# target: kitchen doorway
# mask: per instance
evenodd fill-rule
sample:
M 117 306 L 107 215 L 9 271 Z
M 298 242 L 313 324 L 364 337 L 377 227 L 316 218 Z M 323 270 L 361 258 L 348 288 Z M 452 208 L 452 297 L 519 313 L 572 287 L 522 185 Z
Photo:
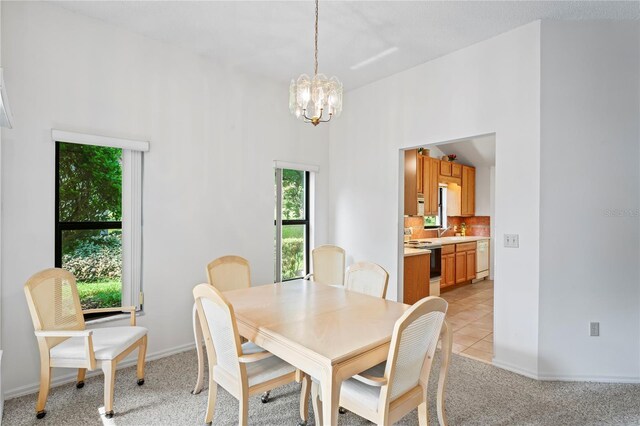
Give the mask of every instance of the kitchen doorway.
M 400 150 L 400 194 L 401 228 L 399 232 L 399 269 L 398 290 L 399 300 L 410 304 L 429 295 L 438 295 L 449 302 L 447 320 L 453 329 L 453 352 L 491 364 L 493 358 L 494 288 L 495 259 L 494 254 L 495 172 L 496 134 L 487 134 Z

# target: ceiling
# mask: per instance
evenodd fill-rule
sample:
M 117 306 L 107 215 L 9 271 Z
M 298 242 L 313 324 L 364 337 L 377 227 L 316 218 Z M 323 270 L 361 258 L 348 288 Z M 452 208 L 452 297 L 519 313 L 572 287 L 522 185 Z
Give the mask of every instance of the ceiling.
M 347 90 L 361 86 L 539 19 L 587 20 L 596 19 L 640 19 L 640 1 L 619 2 L 615 1 L 335 1 L 321 0 L 320 5 L 320 27 L 319 50 L 320 72 L 339 77 Z M 175 44 L 210 58 L 230 69 L 261 74 L 283 82 L 313 70 L 313 34 L 314 2 L 309 0 L 296 1 L 62 1 L 54 4 L 155 39 Z
M 463 164 L 471 165 L 475 167 L 488 167 L 495 166 L 495 157 L 496 153 L 495 140 L 495 134 L 491 134 L 447 143 L 437 144 L 437 147 L 444 155 L 453 154 L 457 155 L 457 161 Z

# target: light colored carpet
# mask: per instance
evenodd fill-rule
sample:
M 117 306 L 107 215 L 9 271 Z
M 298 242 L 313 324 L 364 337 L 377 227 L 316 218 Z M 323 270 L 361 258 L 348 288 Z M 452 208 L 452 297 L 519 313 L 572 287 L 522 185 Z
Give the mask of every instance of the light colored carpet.
M 465 357 L 454 355 L 448 383 L 447 400 L 447 412 L 450 425 L 621 425 L 640 424 L 640 385 L 548 382 L 538 382 Z M 87 379 L 84 389 L 78 389 L 72 384 L 52 389 L 47 406 L 48 415 L 42 420 L 36 420 L 34 413 L 35 394 L 5 401 L 4 425 L 189 425 L 203 424 L 206 405 L 207 390 L 196 396 L 190 394 L 195 378 L 196 366 L 195 350 L 147 363 L 146 385 L 137 387 L 134 367 L 118 371 L 115 395 L 115 417 L 110 420 L 100 416 L 99 411 L 103 405 L 102 376 Z M 272 391 L 272 400 L 267 404 L 262 404 L 258 396 L 251 398 L 249 425 L 295 425 L 298 420 L 299 385 L 293 384 Z M 219 390 L 214 425 L 237 425 L 237 401 L 223 390 Z M 338 418 L 341 425 L 365 425 L 370 423 L 348 412 Z M 435 406 L 435 393 L 431 392 L 430 424 L 437 425 Z M 415 411 L 401 420 L 400 425 L 418 425 Z M 438 368 L 437 362 L 432 373 L 431 387 L 434 391 Z M 314 423 L 311 408 L 309 425 Z

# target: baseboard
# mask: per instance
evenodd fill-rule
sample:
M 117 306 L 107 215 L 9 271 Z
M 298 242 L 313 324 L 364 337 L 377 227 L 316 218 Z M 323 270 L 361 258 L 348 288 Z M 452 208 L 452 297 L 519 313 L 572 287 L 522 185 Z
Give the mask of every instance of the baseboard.
M 578 382 L 586 382 L 609 383 L 640 383 L 640 377 L 626 376 L 594 376 L 572 375 L 562 375 L 542 373 L 539 376 L 539 380 L 546 381 L 555 381 Z
M 536 380 L 540 380 L 537 373 L 508 363 L 503 362 L 494 358 L 493 361 L 493 365 L 499 368 L 521 375 Z
M 152 361 L 187 351 L 195 348 L 195 344 L 192 342 L 190 343 L 159 351 L 152 353 L 148 353 L 146 357 L 146 361 Z M 32 394 L 37 392 L 39 388 L 39 382 L 34 383 L 22 386 L 6 391 L 4 397 L 7 399 L 11 399 L 22 396 Z M 51 387 L 55 387 L 69 383 L 75 382 L 77 377 L 75 372 L 56 377 L 52 380 Z M 118 364 L 117 369 L 127 368 L 136 364 L 137 358 L 133 357 L 125 360 Z M 86 377 L 92 377 L 103 374 L 101 370 L 97 369 L 87 373 Z M 68 370 L 72 371 L 72 369 L 64 369 Z

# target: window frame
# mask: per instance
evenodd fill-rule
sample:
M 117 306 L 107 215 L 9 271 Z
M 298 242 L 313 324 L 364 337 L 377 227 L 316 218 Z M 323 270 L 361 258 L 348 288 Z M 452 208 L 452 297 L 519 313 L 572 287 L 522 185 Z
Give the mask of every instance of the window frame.
M 276 191 L 276 217 L 274 221 L 276 236 L 276 269 L 275 282 L 282 282 L 291 281 L 303 278 L 310 272 L 310 250 L 311 228 L 311 208 L 310 195 L 311 191 L 310 186 L 311 178 L 309 170 L 302 170 L 282 168 L 276 167 L 277 186 Z M 303 276 L 286 279 L 282 279 L 282 227 L 289 225 L 305 225 L 305 239 L 304 248 L 305 270 Z M 282 184 L 283 170 L 294 170 L 304 172 L 304 219 L 282 219 Z

